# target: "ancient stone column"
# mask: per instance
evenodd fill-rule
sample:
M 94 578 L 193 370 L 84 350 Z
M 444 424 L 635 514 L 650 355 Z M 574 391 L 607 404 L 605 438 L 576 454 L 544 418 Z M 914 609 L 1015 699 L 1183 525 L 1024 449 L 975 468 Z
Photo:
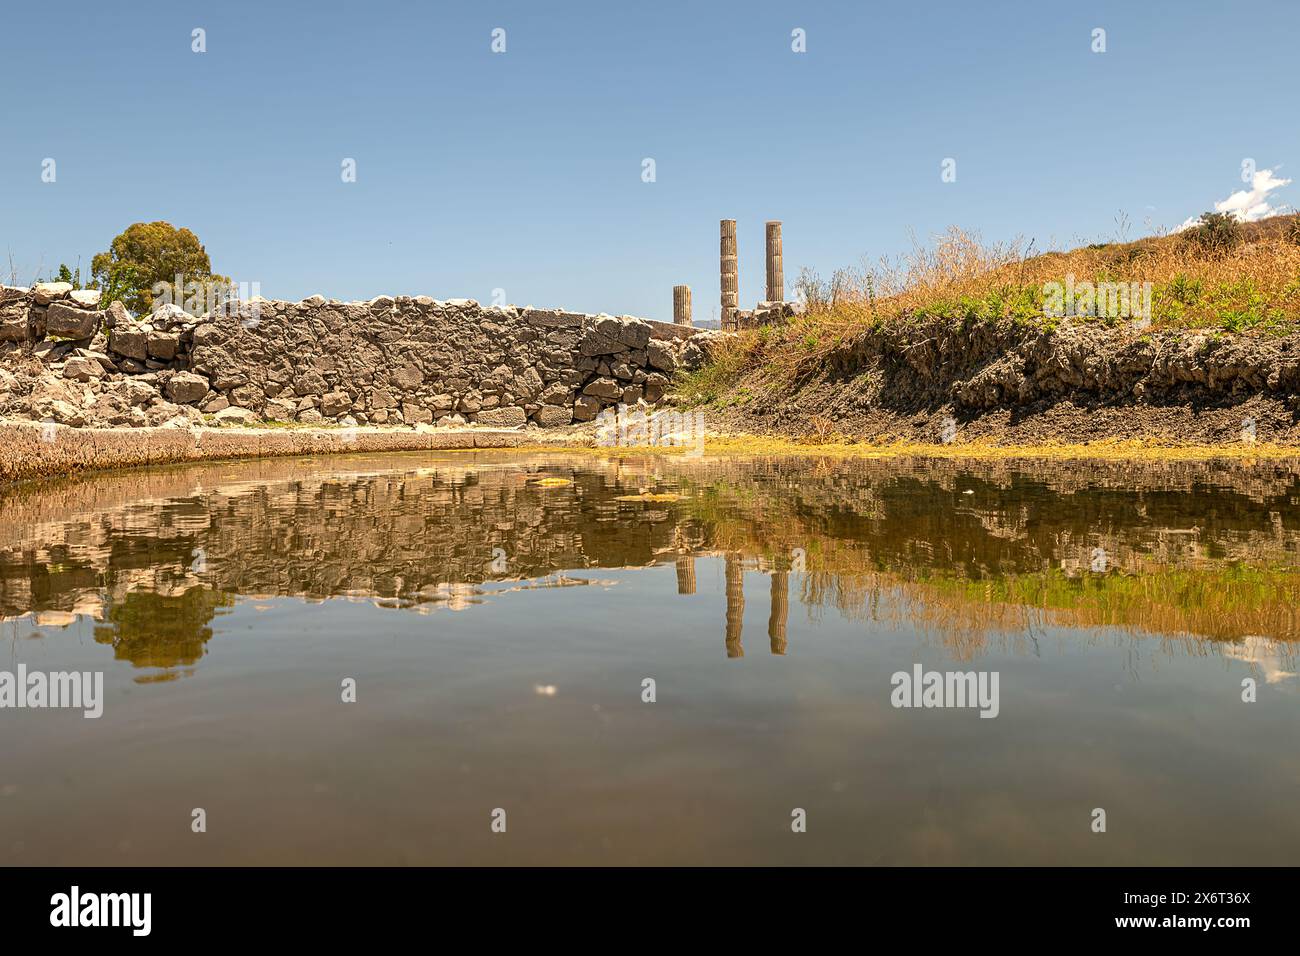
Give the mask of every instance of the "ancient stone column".
M 691 290 L 688 285 L 673 286 L 673 319 L 675 325 L 692 326 Z
M 720 223 L 721 240 L 720 245 L 721 326 L 724 329 L 732 329 L 734 320 L 734 314 L 738 305 L 738 268 L 735 220 L 723 219 Z
M 676 557 L 677 593 L 683 595 L 691 595 L 696 593 L 695 559 L 693 555 L 684 554 Z
M 744 606 L 743 581 L 743 566 L 741 556 L 737 553 L 728 553 L 725 559 L 726 629 L 725 643 L 727 658 L 739 658 L 745 656 L 742 641 L 742 630 Z
M 788 646 L 787 635 L 788 605 L 788 571 L 774 571 L 771 575 L 771 598 L 768 631 L 771 653 L 775 655 L 784 655 Z
M 766 300 L 772 302 L 784 301 L 781 225 L 781 221 L 767 221 L 766 226 Z

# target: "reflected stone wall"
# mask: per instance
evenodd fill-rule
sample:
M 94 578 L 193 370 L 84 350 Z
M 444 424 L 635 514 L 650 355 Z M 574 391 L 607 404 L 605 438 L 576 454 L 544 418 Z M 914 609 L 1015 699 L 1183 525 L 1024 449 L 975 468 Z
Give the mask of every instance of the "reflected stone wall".
M 0 498 L 0 618 L 57 627 L 86 616 L 98 622 L 94 636 L 140 668 L 186 668 L 200 660 L 215 617 L 241 597 L 351 598 L 420 611 L 472 607 L 484 587 L 573 585 L 595 570 L 673 564 L 667 596 L 697 594 L 696 559 L 720 555 L 724 568 L 722 646 L 728 657 L 744 657 L 745 576 L 767 574 L 767 648 L 772 655 L 791 652 L 790 603 L 835 606 L 846 614 L 879 613 L 882 595 L 915 603 L 908 626 L 932 626 L 945 642 L 974 654 L 989 632 L 1024 630 L 1027 613 L 1051 613 L 1061 622 L 1203 635 L 1218 640 L 1299 638 L 1300 481 L 1285 464 L 1172 466 L 1139 473 L 1119 466 L 907 461 L 745 460 L 468 453 L 219 463 L 59 482 Z M 640 501 L 645 490 L 680 496 L 672 501 Z

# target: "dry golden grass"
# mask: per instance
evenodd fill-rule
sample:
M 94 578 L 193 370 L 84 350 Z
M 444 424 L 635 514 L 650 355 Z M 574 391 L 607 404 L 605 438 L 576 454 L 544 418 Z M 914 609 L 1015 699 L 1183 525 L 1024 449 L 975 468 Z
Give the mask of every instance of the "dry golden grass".
M 910 254 L 856 270 L 842 270 L 826 285 L 809 278 L 805 285 L 811 315 L 857 324 L 910 314 L 941 313 L 963 303 L 1003 306 L 1003 317 L 1018 318 L 1016 292 L 1040 292 L 1047 283 L 1065 281 L 1071 274 L 1077 282 L 1151 283 L 1157 290 L 1153 325 L 1216 325 L 1233 306 L 1278 311 L 1276 318 L 1300 323 L 1300 246 L 1297 216 L 1285 216 L 1241 226 L 1241 245 L 1225 252 L 1206 251 L 1185 233 L 1150 237 L 1130 242 L 1095 244 L 1067 251 L 1034 254 L 1022 240 L 992 245 L 983 243 L 977 235 L 952 227 L 929 247 L 916 243 Z
M 1150 440 L 1109 440 L 1082 444 L 1068 443 L 1032 445 L 997 444 L 991 441 L 940 443 L 926 443 L 888 439 L 880 442 L 852 442 L 830 435 L 823 441 L 734 434 L 706 438 L 703 454 L 710 457 L 802 457 L 860 459 L 926 458 L 939 459 L 1018 461 L 1070 461 L 1181 462 L 1232 460 L 1248 464 L 1258 461 L 1300 460 L 1300 447 L 1272 443 L 1217 445 L 1162 443 Z M 659 446 L 567 446 L 540 445 L 522 447 L 514 450 L 579 454 L 612 459 L 647 456 L 682 457 L 691 452 L 688 448 Z
M 929 247 L 913 239 L 913 249 L 897 259 L 882 258 L 876 264 L 838 270 L 828 283 L 821 283 L 815 274 L 804 270 L 799 279 L 812 313 L 836 313 L 847 319 L 855 316 L 859 319 L 901 313 L 930 305 L 940 296 L 984 287 L 991 276 L 1010 266 L 1018 266 L 1026 260 L 1023 240 L 987 245 L 974 234 L 952 226 Z

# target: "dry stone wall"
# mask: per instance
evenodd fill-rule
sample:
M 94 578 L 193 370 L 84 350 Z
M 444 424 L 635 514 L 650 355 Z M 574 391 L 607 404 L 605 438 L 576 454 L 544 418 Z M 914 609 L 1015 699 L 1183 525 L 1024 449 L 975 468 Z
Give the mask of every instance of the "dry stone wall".
M 206 376 L 217 395 L 209 404 L 230 403 L 265 418 L 314 422 L 347 418 L 363 423 L 474 423 L 503 427 L 521 426 L 530 421 L 546 426 L 593 420 L 605 404 L 659 403 L 675 370 L 702 362 L 705 355 L 689 329 L 637 319 L 528 308 L 484 308 L 472 300 L 439 301 L 426 297 L 382 297 L 366 302 L 335 302 L 316 297 L 300 302 L 250 302 L 232 306 L 195 328 L 192 339 L 191 371 Z
M 281 421 L 352 424 L 475 424 L 495 427 L 552 426 L 593 420 L 605 405 L 660 402 L 675 371 L 702 365 L 716 333 L 635 318 L 518 307 L 481 307 L 476 301 L 384 296 L 365 302 L 343 302 L 315 296 L 297 303 L 257 299 L 226 304 L 216 312 L 197 319 L 174 305 L 162 305 L 147 317 L 134 318 L 118 303 L 100 310 L 98 292 L 74 290 L 65 283 L 44 283 L 29 289 L 0 288 L 0 417 L 48 420 L 64 424 L 154 425 L 198 420 L 206 415 L 234 422 Z

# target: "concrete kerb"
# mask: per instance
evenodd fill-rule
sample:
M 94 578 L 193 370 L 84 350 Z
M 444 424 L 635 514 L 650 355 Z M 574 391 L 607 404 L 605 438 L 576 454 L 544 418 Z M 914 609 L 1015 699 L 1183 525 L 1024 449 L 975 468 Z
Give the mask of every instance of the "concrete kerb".
M 261 457 L 458 449 L 519 447 L 536 443 L 532 436 L 516 431 L 465 428 L 461 429 L 285 429 L 185 427 L 113 428 L 81 428 L 37 422 L 0 422 L 0 483 L 74 473 L 79 471 L 207 460 Z

